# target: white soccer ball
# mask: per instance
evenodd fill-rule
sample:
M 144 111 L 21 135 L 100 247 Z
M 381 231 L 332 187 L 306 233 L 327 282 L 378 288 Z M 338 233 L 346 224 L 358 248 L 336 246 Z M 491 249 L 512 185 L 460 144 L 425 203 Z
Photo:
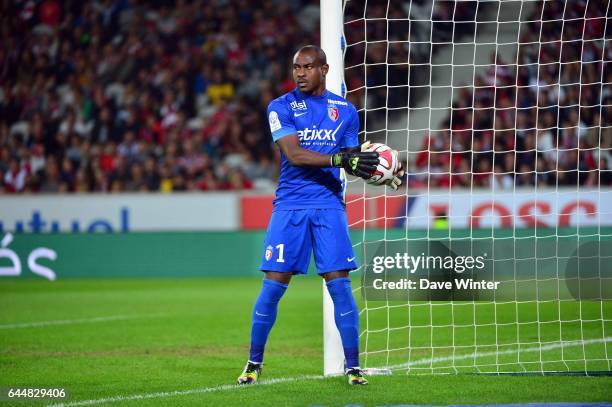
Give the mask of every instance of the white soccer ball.
M 379 163 L 376 169 L 370 178 L 366 182 L 373 185 L 382 185 L 387 181 L 393 178 L 398 169 L 399 162 L 397 156 L 389 146 L 381 143 L 371 143 L 362 150 L 365 152 L 375 152 L 379 153 Z

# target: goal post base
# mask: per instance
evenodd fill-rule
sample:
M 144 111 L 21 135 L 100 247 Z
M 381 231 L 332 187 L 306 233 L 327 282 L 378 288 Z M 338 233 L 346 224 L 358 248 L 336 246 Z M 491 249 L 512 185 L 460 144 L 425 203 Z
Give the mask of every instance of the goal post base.
M 392 370 L 387 368 L 366 368 L 362 370 L 366 375 L 371 376 L 387 376 L 392 375 Z
M 392 375 L 392 371 L 391 369 L 383 368 L 365 368 L 361 370 L 368 376 L 388 376 Z M 345 373 L 335 372 L 334 373 L 324 374 L 325 377 L 337 377 L 345 375 L 343 374 Z

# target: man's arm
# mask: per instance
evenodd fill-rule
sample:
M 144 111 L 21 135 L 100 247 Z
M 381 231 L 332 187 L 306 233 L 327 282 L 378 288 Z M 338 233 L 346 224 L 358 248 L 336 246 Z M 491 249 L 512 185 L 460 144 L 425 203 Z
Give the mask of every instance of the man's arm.
M 326 167 L 331 167 L 331 156 L 327 154 L 323 154 L 300 147 L 299 139 L 297 135 L 288 135 L 277 140 L 277 143 L 283 153 L 291 164 L 295 166 Z
M 343 167 L 349 174 L 361 177 L 366 179 L 370 177 L 379 162 L 377 152 L 362 152 L 358 149 L 350 149 L 353 151 L 344 151 L 332 155 L 315 152 L 301 147 L 297 135 L 292 134 L 282 137 L 276 141 L 283 153 L 291 164 L 295 166 L 326 167 Z

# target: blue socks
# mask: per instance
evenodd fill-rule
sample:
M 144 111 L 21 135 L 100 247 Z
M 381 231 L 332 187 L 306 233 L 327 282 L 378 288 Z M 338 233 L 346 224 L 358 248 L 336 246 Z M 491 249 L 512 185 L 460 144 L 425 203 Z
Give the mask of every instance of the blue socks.
M 326 283 L 329 292 L 334 304 L 334 314 L 335 322 L 340 334 L 346 361 L 346 368 L 350 368 L 359 367 L 359 315 L 357 306 L 353 296 L 349 277 L 337 278 Z
M 264 278 L 262 288 L 255 304 L 252 317 L 251 343 L 249 361 L 255 363 L 262 363 L 264 354 L 265 345 L 270 331 L 275 322 L 277 314 L 278 303 L 289 285 Z
M 359 367 L 359 313 L 353 296 L 349 277 L 343 278 L 337 278 L 326 283 L 329 292 L 334 304 L 334 318 L 341 337 L 347 368 Z M 264 279 L 262 288 L 255 304 L 252 317 L 251 343 L 249 361 L 255 363 L 263 363 L 264 352 L 269 333 L 276 320 L 278 304 L 289 285 L 272 280 Z

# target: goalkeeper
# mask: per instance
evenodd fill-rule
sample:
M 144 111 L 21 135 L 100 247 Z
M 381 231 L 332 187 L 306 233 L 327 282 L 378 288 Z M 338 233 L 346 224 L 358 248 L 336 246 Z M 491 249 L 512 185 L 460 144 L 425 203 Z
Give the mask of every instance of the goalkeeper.
M 276 319 L 278 304 L 294 274 L 307 274 L 311 254 L 313 250 L 318 274 L 323 277 L 334 304 L 334 318 L 341 337 L 345 360 L 345 373 L 350 384 L 359 385 L 367 384 L 359 365 L 359 316 L 348 276 L 349 271 L 356 269 L 355 257 L 349 236 L 344 200 L 345 180 L 340 168 L 355 176 L 369 178 L 378 164 L 378 152 L 360 152 L 358 141 L 359 121 L 356 109 L 345 99 L 326 90 L 325 77 L 329 68 L 322 48 L 310 45 L 302 48 L 294 55 L 292 73 L 297 86 L 294 90 L 272 101 L 268 107 L 268 120 L 273 139 L 281 149 L 281 168 L 273 211 L 267 230 L 260 268 L 265 274 L 261 290 L 253 308 L 250 353 L 246 367 L 238 379 L 238 384 L 253 384 L 261 374 L 267 337 Z M 396 177 L 387 183 L 395 189 L 401 184 L 400 178 Z

